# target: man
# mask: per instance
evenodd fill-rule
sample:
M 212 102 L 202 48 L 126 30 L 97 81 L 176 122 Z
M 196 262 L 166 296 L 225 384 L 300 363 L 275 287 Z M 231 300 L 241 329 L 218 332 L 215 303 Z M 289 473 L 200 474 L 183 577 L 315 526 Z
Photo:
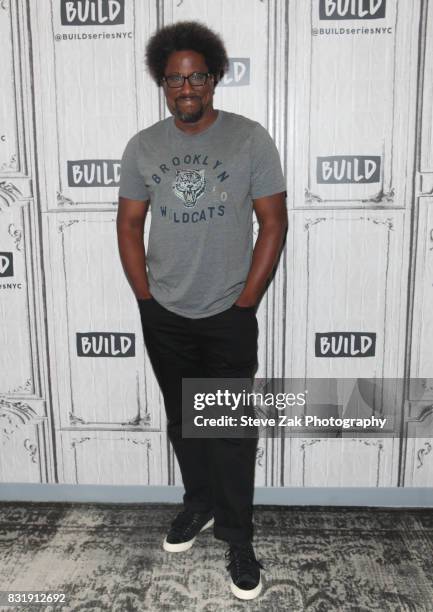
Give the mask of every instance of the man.
M 199 532 L 213 525 L 215 538 L 228 542 L 227 558 L 232 592 L 241 599 L 252 599 L 260 593 L 262 586 L 260 571 L 263 567 L 256 558 L 252 544 L 253 532 L 252 509 L 257 438 L 206 439 L 182 437 L 182 378 L 253 378 L 256 367 L 258 326 L 255 309 L 279 255 L 287 224 L 284 180 L 277 150 L 267 131 L 259 124 L 242 116 L 213 108 L 214 89 L 229 65 L 225 49 L 220 37 L 200 23 L 179 22 L 160 30 L 149 40 L 146 51 L 147 66 L 157 85 L 162 87 L 168 108 L 173 116 L 139 132 L 129 140 L 122 158 L 117 224 L 119 251 L 126 275 L 138 301 L 145 345 L 164 398 L 168 435 L 178 460 L 185 489 L 183 509 L 174 520 L 162 546 L 168 552 L 180 552 L 190 548 Z M 143 230 L 149 204 L 152 216 L 147 254 L 143 242 Z M 253 207 L 260 227 L 253 253 L 252 214 Z

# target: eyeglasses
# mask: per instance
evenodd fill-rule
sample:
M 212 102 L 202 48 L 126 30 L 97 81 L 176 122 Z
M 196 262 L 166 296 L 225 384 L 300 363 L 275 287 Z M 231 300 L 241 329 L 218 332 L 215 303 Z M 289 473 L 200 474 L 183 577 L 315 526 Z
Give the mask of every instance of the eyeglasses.
M 187 78 L 189 83 L 193 87 L 199 87 L 204 86 L 208 79 L 212 74 L 211 73 L 195 72 L 187 76 L 185 76 L 178 74 L 174 74 L 162 77 L 162 81 L 166 82 L 168 87 L 173 88 L 182 88 Z

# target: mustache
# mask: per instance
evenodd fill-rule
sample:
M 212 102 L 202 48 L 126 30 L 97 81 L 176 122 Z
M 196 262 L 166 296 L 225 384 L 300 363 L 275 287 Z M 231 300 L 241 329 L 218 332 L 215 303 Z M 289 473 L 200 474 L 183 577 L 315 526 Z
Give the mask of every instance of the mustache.
M 193 96 L 179 96 L 176 98 L 176 102 L 177 100 L 186 99 L 200 99 L 200 96 L 194 95 L 196 96 L 192 95 Z

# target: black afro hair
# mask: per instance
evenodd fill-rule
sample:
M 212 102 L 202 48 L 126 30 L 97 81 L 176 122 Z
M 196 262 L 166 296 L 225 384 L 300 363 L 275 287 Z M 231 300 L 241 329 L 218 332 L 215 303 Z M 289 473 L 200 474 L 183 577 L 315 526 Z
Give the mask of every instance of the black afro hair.
M 222 39 L 205 25 L 194 21 L 185 21 L 169 25 L 159 30 L 150 38 L 146 47 L 146 64 L 151 75 L 158 85 L 162 84 L 162 79 L 168 58 L 174 51 L 192 50 L 203 55 L 210 73 L 214 75 L 215 84 L 222 78 L 228 67 L 228 57 Z

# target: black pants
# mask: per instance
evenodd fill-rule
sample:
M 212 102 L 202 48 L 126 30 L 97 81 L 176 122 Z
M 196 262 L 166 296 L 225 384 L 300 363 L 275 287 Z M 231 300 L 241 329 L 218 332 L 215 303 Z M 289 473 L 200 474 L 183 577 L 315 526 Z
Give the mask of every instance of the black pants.
M 185 490 L 183 497 L 185 508 L 202 512 L 214 510 L 214 534 L 217 539 L 228 541 L 244 541 L 253 539 L 253 505 L 254 479 L 257 438 L 182 438 L 182 378 L 253 378 L 257 362 L 257 348 L 258 326 L 254 309 L 234 306 L 216 315 L 198 319 L 187 318 L 168 311 L 153 298 L 138 301 L 145 345 L 163 396 L 167 418 L 167 432 L 178 461 Z

